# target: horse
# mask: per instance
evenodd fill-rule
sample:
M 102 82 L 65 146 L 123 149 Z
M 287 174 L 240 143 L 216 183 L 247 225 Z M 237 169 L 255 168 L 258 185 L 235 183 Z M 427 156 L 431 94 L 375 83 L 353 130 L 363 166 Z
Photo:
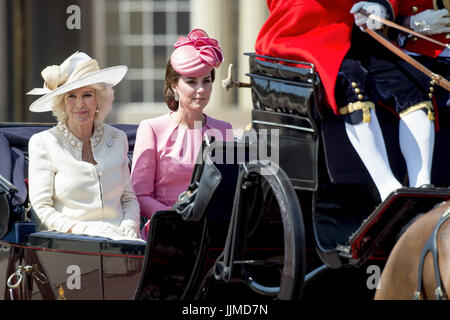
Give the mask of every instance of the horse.
M 437 299 L 447 299 L 450 291 L 450 200 L 440 204 L 428 212 L 417 217 L 401 235 L 390 253 L 380 278 L 374 298 L 376 300 L 403 300 L 414 299 L 418 300 Z

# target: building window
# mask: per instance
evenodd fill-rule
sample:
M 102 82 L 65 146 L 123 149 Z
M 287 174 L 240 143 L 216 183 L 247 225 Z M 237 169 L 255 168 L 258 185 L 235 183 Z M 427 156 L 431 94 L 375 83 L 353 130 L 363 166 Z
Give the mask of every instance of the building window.
M 131 105 L 139 107 L 139 103 L 147 108 L 153 106 L 160 107 L 165 106 L 162 92 L 164 85 L 165 70 L 167 61 L 173 49 L 173 45 L 179 36 L 188 34 L 190 26 L 190 0 L 106 0 L 105 5 L 105 30 L 106 34 L 105 51 L 106 65 L 110 66 L 124 64 L 128 66 L 129 70 L 126 78 L 116 90 L 116 103 L 123 108 Z

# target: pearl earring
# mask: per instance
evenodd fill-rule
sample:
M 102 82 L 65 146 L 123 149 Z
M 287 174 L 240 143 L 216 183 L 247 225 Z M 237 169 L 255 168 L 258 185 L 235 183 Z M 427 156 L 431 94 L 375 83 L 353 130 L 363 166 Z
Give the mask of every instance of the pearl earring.
M 175 90 L 174 95 L 174 99 L 175 101 L 179 101 L 179 96 L 177 92 Z

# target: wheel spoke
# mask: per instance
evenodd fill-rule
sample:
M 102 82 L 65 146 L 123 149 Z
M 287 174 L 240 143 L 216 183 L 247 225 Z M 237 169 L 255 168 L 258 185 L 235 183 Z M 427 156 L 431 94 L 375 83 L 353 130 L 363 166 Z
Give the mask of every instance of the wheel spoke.
M 239 201 L 244 204 L 240 207 L 247 215 L 244 246 L 245 248 L 237 259 L 232 262 L 236 269 L 241 271 L 234 274 L 240 274 L 242 281 L 248 285 L 253 291 L 266 296 L 273 296 L 279 299 L 300 299 L 302 294 L 306 267 L 305 236 L 301 207 L 294 188 L 284 171 L 280 168 L 267 167 L 262 163 L 247 165 L 247 177 L 253 181 L 258 188 L 258 201 L 252 202 L 254 195 L 245 194 Z M 271 174 L 261 175 L 262 169 Z M 248 203 L 261 205 L 244 205 Z

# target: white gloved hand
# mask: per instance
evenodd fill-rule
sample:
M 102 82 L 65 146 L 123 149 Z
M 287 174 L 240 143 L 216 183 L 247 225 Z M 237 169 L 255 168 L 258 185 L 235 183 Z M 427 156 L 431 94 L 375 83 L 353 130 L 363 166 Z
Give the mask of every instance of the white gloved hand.
M 135 221 L 127 219 L 122 221 L 119 227 L 119 229 L 123 234 L 126 237 L 130 239 L 138 239 L 139 237 L 139 227 L 138 229 L 137 224 Z
M 384 6 L 377 3 L 364 1 L 357 2 L 351 9 L 350 13 L 354 15 L 355 20 L 355 24 L 360 27 L 363 32 L 365 30 L 361 27 L 366 24 L 368 28 L 372 30 L 376 30 L 382 28 L 383 24 L 380 22 L 370 19 L 365 15 L 358 11 L 363 10 L 370 14 L 375 14 L 375 15 L 385 19 L 387 16 L 387 12 Z
M 77 234 L 81 234 L 85 235 L 101 237 L 108 238 L 115 240 L 120 240 L 125 237 L 122 231 L 117 227 L 109 223 L 102 223 L 100 222 L 93 225 L 83 226 L 82 224 L 78 224 L 72 227 L 72 233 Z
M 447 9 L 436 10 L 428 9 L 410 17 L 410 28 L 415 31 L 424 35 L 430 35 L 450 32 L 450 15 Z

